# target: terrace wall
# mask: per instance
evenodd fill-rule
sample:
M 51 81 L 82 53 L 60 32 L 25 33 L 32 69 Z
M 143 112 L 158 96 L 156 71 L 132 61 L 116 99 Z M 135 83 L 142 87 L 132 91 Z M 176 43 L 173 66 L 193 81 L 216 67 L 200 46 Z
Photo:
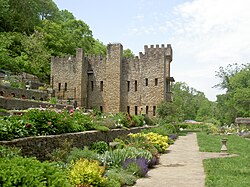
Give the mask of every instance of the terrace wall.
M 122 129 L 114 129 L 106 132 L 94 131 L 89 131 L 74 133 L 70 133 L 58 135 L 41 136 L 16 139 L 11 141 L 0 141 L 0 145 L 3 145 L 13 147 L 21 148 L 22 150 L 22 154 L 26 156 L 35 156 L 37 159 L 42 160 L 46 160 L 48 154 L 52 152 L 54 150 L 58 148 L 62 147 L 65 140 L 72 142 L 72 147 L 83 148 L 86 146 L 90 145 L 92 143 L 99 141 L 111 142 L 117 137 L 126 135 L 130 133 L 135 133 L 139 132 L 143 129 L 154 128 L 152 127 L 136 127 L 128 130 Z

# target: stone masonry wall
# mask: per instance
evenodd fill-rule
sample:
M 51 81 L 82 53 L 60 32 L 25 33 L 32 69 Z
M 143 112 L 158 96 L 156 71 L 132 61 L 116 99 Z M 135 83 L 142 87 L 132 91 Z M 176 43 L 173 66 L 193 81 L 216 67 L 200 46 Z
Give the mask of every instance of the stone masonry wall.
M 0 97 L 0 108 L 3 108 L 9 110 L 22 110 L 30 108 L 39 108 L 40 106 L 44 108 L 51 106 L 51 104 L 50 103 L 35 101 L 23 99 L 11 98 Z M 67 109 L 71 109 L 74 107 L 70 105 L 53 104 L 53 107 L 60 109 L 62 109 L 66 107 Z
M 48 99 L 48 93 L 43 91 L 35 90 L 28 90 L 16 88 L 5 86 L 0 86 L 0 90 L 1 96 L 5 97 L 9 97 L 22 98 L 23 96 L 27 99 L 40 100 L 44 100 L 44 101 Z
M 104 100 L 104 89 L 106 89 L 105 87 L 107 84 L 105 75 L 106 69 L 106 57 L 104 57 L 99 55 L 97 56 L 88 56 L 87 59 L 89 65 L 88 72 L 88 87 L 87 91 L 88 101 L 88 108 L 95 108 L 100 109 L 100 106 L 104 106 L 105 105 Z M 100 88 L 103 86 L 103 89 Z
M 83 50 L 81 49 L 77 49 L 76 56 L 76 57 L 71 56 L 61 57 L 52 57 L 51 62 L 51 84 L 53 88 L 55 91 L 55 93 L 59 100 L 61 99 L 65 99 L 72 98 L 76 100 L 77 100 L 78 104 L 83 106 L 84 104 L 84 96 L 82 92 L 83 90 L 83 79 L 82 81 L 84 71 L 86 72 L 87 70 L 85 65 L 84 67 L 83 56 L 84 58 Z
M 75 133 L 71 133 L 58 135 L 31 137 L 17 139 L 10 141 L 0 141 L 0 145 L 10 146 L 13 147 L 22 148 L 22 154 L 28 156 L 34 156 L 38 158 L 40 160 L 45 160 L 47 157 L 48 153 L 50 153 L 54 150 L 58 148 L 62 147 L 65 140 L 72 142 L 72 147 L 84 148 L 84 146 L 87 146 L 94 142 L 101 141 L 109 142 L 113 141 L 117 137 L 126 135 L 130 133 L 135 133 L 139 132 L 143 129 L 151 128 L 153 127 L 137 127 L 129 130 L 121 129 L 117 129 L 111 130 L 107 132 L 93 131 L 88 131 Z

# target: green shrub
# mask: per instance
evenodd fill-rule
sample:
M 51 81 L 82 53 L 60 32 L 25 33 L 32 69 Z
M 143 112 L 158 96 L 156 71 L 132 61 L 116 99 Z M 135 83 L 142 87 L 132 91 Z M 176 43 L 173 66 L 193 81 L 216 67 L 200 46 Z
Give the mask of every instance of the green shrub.
M 51 165 L 50 163 L 44 162 L 42 163 L 37 160 L 33 158 L 32 158 L 13 157 L 15 158 L 10 159 L 2 158 L 0 160 L 0 185 L 6 187 L 11 187 L 16 186 L 20 187 L 35 186 L 43 187 L 47 186 L 60 187 L 66 187 L 70 186 L 70 185 L 64 172 L 60 169 L 56 167 Z
M 98 160 L 98 154 L 95 152 L 91 150 L 90 150 L 86 147 L 83 149 L 73 148 L 70 152 L 67 159 L 67 163 L 71 163 L 72 161 L 76 161 L 82 158 L 84 158 L 90 160 Z
M 14 158 L 12 157 L 20 156 L 20 154 L 21 150 L 17 148 L 7 147 L 0 145 L 0 158 Z
M 47 154 L 48 159 L 51 161 L 62 162 L 66 162 L 67 159 L 71 150 L 72 150 L 72 141 L 68 141 L 67 138 L 63 143 L 61 147 L 54 150 L 53 151 L 52 153 Z
M 113 167 L 117 168 L 121 167 L 124 161 L 128 158 L 144 158 L 149 162 L 152 158 L 153 157 L 151 153 L 149 151 L 138 148 L 127 146 L 129 147 L 121 148 L 123 149 L 118 149 L 107 151 L 104 154 L 100 155 L 99 156 L 99 160 L 105 165 L 109 167 Z
M 118 181 L 120 185 L 119 186 L 129 185 L 130 186 L 134 184 L 135 184 L 137 178 L 132 174 L 128 173 L 127 171 L 122 169 L 123 168 L 113 168 L 111 169 L 106 172 L 106 176 L 107 176 L 109 180 Z
M 91 143 L 90 149 L 95 151 L 100 154 L 102 154 L 107 151 L 108 151 L 109 146 L 108 145 L 107 143 L 103 141 L 98 141 L 100 142 L 96 142 L 92 144 Z
M 103 166 L 99 166 L 99 162 L 97 161 L 90 161 L 86 159 L 80 159 L 74 163 L 69 171 L 68 176 L 69 180 L 73 186 L 87 186 L 100 187 L 105 186 L 105 185 L 107 182 L 107 178 L 104 178 L 103 175 L 105 169 Z

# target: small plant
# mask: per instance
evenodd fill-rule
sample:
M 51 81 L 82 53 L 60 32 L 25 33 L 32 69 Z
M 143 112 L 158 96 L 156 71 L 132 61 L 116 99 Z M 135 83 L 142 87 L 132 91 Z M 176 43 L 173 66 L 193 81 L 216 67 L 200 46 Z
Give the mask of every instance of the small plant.
M 139 177 L 145 177 L 146 173 L 147 175 L 148 169 L 148 161 L 144 158 L 137 158 L 135 159 L 126 159 L 124 163 L 123 164 L 123 168 L 130 172 Z
M 130 186 L 134 184 L 135 184 L 137 178 L 132 174 L 125 170 L 121 168 L 113 168 L 111 169 L 106 172 L 106 176 L 107 176 L 109 180 L 116 181 L 119 183 L 119 186 L 129 185 Z
M 73 163 L 72 167 L 69 171 L 68 178 L 72 185 L 79 186 L 87 186 L 100 187 L 105 186 L 105 185 L 107 182 L 107 178 L 103 177 L 103 172 L 104 174 L 105 169 L 103 166 L 99 166 L 99 162 L 97 161 L 90 161 L 86 159 L 79 159 L 79 160 L 74 163 Z
M 21 156 L 20 155 L 21 150 L 17 148 L 8 147 L 2 146 L 0 144 L 0 158 L 12 158 L 17 156 Z
M 62 162 L 66 162 L 67 159 L 70 152 L 72 148 L 72 141 L 68 141 L 67 138 L 63 143 L 61 148 L 56 149 L 51 153 L 47 154 L 47 156 L 51 161 Z
M 65 173 L 60 168 L 56 167 L 51 164 L 47 162 L 42 163 L 36 159 L 32 158 L 13 157 L 12 159 L 6 158 L 0 158 L 0 182 L 1 186 L 8 187 L 18 186 L 19 187 L 35 186 L 44 187 L 48 186 L 61 187 L 69 187 L 70 185 L 68 181 Z
M 95 151 L 100 154 L 102 154 L 107 151 L 108 151 L 109 146 L 108 145 L 107 143 L 103 141 L 98 141 L 100 142 L 96 142 L 92 144 L 91 143 L 90 149 Z
M 90 160 L 98 160 L 98 154 L 95 152 L 91 150 L 90 150 L 86 147 L 83 149 L 79 149 L 74 147 L 70 152 L 67 159 L 67 163 L 71 163 L 73 160 L 74 162 L 82 158 L 84 158 Z

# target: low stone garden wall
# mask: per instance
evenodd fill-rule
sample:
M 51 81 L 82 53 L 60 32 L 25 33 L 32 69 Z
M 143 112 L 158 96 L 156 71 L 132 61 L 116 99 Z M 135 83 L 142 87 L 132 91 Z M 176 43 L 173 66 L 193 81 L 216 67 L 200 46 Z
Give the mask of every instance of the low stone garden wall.
M 71 105 L 53 104 L 48 103 L 44 102 L 35 101 L 23 99 L 9 98 L 1 97 L 0 95 L 0 108 L 3 108 L 7 110 L 22 110 L 30 108 L 39 108 L 40 106 L 44 108 L 46 108 L 50 106 L 51 105 L 56 108 L 61 109 L 63 109 L 65 106 L 67 109 L 71 109 L 74 107 Z
M 30 90 L 15 88 L 1 85 L 0 88 L 0 96 L 7 97 L 24 98 L 28 99 L 39 100 L 46 101 L 48 98 L 48 93 L 43 91 L 35 90 Z
M 135 133 L 139 132 L 143 129 L 153 128 L 155 127 L 136 127 L 128 130 L 124 129 L 114 129 L 106 132 L 94 131 L 87 131 L 74 133 L 70 133 L 58 135 L 41 136 L 35 137 L 30 137 L 17 139 L 10 141 L 0 141 L 0 145 L 2 145 L 20 148 L 22 149 L 22 154 L 26 156 L 34 156 L 38 159 L 41 160 L 45 160 L 47 157 L 48 153 L 50 153 L 54 150 L 63 146 L 63 144 L 66 140 L 70 142 L 72 142 L 72 147 L 83 148 L 86 146 L 90 145 L 92 143 L 99 141 L 111 142 L 117 137 L 126 135 L 130 133 Z

